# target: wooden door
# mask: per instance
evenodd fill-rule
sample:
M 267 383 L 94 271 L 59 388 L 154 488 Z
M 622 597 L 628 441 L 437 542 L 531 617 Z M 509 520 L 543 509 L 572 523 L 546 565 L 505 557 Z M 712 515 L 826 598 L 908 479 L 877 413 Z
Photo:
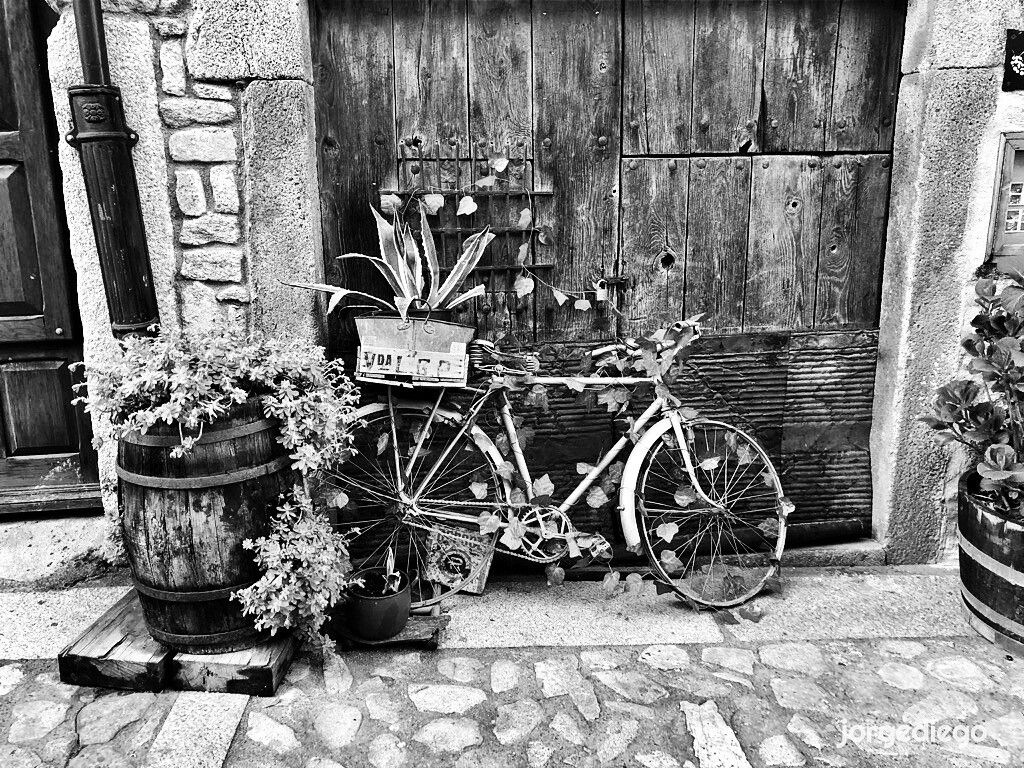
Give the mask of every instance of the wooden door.
M 571 369 L 596 340 L 632 335 L 705 311 L 707 332 L 675 390 L 707 415 L 723 417 L 755 431 L 777 460 L 796 507 L 796 542 L 856 537 L 870 534 L 871 477 L 869 436 L 893 132 L 905 5 L 887 0 L 385 0 L 313 1 L 317 113 L 326 262 L 330 279 L 350 287 L 375 289 L 374 276 L 334 257 L 353 250 L 376 253 L 376 236 L 366 207 L 384 192 L 443 191 L 451 201 L 432 229 L 448 265 L 467 233 L 488 224 L 499 234 L 475 277 L 488 292 L 460 317 L 502 344 L 538 349 L 549 368 Z M 575 461 L 591 461 L 615 436 L 609 415 L 579 407 L 572 393 L 551 393 L 551 412 L 527 416 L 539 441 L 535 454 L 562 488 L 575 480 Z M 473 217 L 454 217 L 454 200 L 487 170 L 487 158 L 497 147 L 511 158 L 498 194 L 484 194 Z M 527 261 L 539 288 L 521 299 L 512 291 L 522 233 L 513 230 L 519 210 L 531 207 L 535 224 Z M 612 512 L 581 509 L 578 522 L 616 534 Z M 557 302 L 549 286 L 594 300 L 587 313 Z M 598 303 L 594 283 L 607 280 L 610 298 Z M 338 349 L 352 337 L 334 336 Z
M 56 135 L 45 67 L 45 35 L 55 19 L 45 4 L 24 0 L 0 0 L 0 514 L 18 514 L 93 506 L 98 502 L 95 467 L 86 421 L 72 403 L 73 362 L 81 359 L 80 331 L 72 302 L 66 226 L 59 197 L 59 180 L 56 173 Z

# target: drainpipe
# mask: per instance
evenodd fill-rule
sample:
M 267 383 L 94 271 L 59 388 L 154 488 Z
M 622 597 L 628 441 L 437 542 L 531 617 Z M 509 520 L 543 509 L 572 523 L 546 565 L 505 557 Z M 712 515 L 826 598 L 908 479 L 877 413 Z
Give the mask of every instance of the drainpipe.
M 100 0 L 74 0 L 74 12 L 85 84 L 68 87 L 73 128 L 65 138 L 80 154 L 87 196 L 113 335 L 119 338 L 132 334 L 149 334 L 149 328 L 160 322 L 131 149 L 139 137 L 126 126 L 120 90 L 111 84 Z

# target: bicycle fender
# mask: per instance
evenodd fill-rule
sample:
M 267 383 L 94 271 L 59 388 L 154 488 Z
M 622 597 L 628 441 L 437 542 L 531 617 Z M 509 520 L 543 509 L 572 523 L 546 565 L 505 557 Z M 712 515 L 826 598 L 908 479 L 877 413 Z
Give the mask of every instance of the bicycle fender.
M 672 429 L 672 422 L 668 417 L 664 417 L 647 429 L 634 446 L 628 457 L 623 472 L 619 492 L 619 509 L 621 529 L 628 547 L 637 547 L 641 541 L 640 533 L 637 525 L 635 511 L 635 494 L 642 462 L 657 440 L 667 431 Z

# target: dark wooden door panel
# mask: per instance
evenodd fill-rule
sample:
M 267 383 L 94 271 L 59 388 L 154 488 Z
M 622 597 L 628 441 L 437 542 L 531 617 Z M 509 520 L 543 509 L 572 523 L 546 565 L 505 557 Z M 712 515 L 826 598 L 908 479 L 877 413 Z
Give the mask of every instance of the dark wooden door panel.
M 32 214 L 24 168 L 21 164 L 0 165 L 0 314 L 13 336 L 15 323 L 19 326 L 18 335 L 25 338 L 38 338 L 42 329 L 43 302 L 36 256 L 37 251 L 32 223 Z
M 23 456 L 33 454 L 64 453 L 77 451 L 77 431 L 74 412 L 68 396 L 71 384 L 67 361 L 63 360 L 33 360 L 29 361 L 0 364 L 0 406 L 3 410 L 5 435 L 8 456 Z

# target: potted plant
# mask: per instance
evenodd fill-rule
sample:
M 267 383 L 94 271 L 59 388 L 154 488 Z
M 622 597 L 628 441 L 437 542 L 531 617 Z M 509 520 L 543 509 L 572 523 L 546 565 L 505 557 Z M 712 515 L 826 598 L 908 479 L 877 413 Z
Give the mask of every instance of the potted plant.
M 80 398 L 98 419 L 101 439 L 116 439 L 121 535 L 150 633 L 163 644 L 193 652 L 218 653 L 250 646 L 259 640 L 255 625 L 230 598 L 261 579 L 259 566 L 245 550 L 245 542 L 267 536 L 278 500 L 299 478 L 346 456 L 357 393 L 337 361 L 327 361 L 323 349 L 300 339 L 269 339 L 230 331 L 217 334 L 163 335 L 127 338 L 122 355 L 111 367 L 90 369 L 88 394 Z
M 932 413 L 921 417 L 934 431 L 939 444 L 961 443 L 969 453 L 970 467 L 960 478 L 958 500 L 961 590 L 970 623 L 983 635 L 1020 653 L 1024 647 L 1024 450 L 1024 276 L 1017 272 L 998 281 L 985 277 L 976 283 L 976 303 L 981 309 L 971 323 L 975 331 L 961 341 L 969 359 L 968 376 L 939 386 Z
M 398 635 L 405 627 L 409 619 L 411 600 L 409 576 L 395 567 L 395 553 L 392 547 L 388 552 L 384 567 L 364 569 L 353 575 L 345 602 L 336 610 L 336 620 L 338 629 L 362 641 L 373 642 L 385 640 Z

